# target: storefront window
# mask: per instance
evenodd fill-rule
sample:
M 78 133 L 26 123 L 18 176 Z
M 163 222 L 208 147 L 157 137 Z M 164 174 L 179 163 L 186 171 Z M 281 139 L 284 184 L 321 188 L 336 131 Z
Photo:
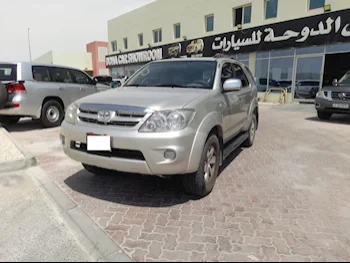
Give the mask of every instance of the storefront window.
M 267 59 L 263 59 L 261 60 L 257 60 L 256 63 L 256 74 L 258 90 L 260 92 L 264 92 L 267 90 L 268 86 L 268 78 L 269 64 L 269 60 Z
M 258 52 L 256 56 L 257 59 L 268 58 L 269 58 L 270 52 Z
M 294 57 L 287 57 L 283 58 L 274 58 L 270 60 L 269 81 L 269 87 L 267 88 L 287 88 L 288 93 L 292 93 L 293 66 L 294 68 Z
M 330 45 L 326 46 L 326 53 L 330 53 L 343 52 L 350 52 L 350 43 L 340 43 L 342 44 L 338 44 Z
M 272 51 L 271 50 L 270 55 L 271 59 L 273 57 L 281 57 L 290 56 L 294 56 L 295 50 L 296 49 L 288 49 L 284 50 L 280 50 Z
M 313 47 L 299 48 L 297 49 L 296 52 L 297 55 L 301 55 L 312 54 L 324 53 L 324 46 L 311 46 Z

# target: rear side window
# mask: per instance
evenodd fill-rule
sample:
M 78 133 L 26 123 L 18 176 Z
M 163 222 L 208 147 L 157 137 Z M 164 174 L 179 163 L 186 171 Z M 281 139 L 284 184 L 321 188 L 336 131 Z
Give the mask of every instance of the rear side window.
M 34 66 L 32 67 L 33 75 L 33 79 L 37 81 L 48 82 L 52 81 L 51 80 L 49 70 L 47 67 L 39 66 Z
M 92 84 L 92 81 L 87 75 L 80 71 L 76 70 L 70 70 L 71 75 L 74 83 L 81 84 Z
M 9 64 L 0 64 L 0 81 L 16 81 L 17 79 L 17 65 Z
M 50 71 L 52 79 L 53 82 L 64 83 L 73 83 L 73 80 L 70 73 L 68 69 L 60 68 L 50 68 Z

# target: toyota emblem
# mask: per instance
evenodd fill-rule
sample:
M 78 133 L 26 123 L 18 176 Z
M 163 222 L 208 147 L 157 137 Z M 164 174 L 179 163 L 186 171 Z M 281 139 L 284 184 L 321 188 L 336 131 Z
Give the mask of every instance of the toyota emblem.
M 347 96 L 346 93 L 340 93 L 338 96 L 339 98 L 345 100 Z
M 108 111 L 104 111 L 102 110 L 98 112 L 97 118 L 98 122 L 107 123 L 109 123 L 114 116 L 113 117 L 113 112 Z

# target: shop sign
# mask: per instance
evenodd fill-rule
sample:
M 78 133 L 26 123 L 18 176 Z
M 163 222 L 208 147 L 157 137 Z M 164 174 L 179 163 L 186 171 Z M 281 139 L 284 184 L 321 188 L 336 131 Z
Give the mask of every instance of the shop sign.
M 113 56 L 106 57 L 106 66 L 108 67 L 122 65 L 134 64 L 141 63 L 145 63 L 157 60 L 159 60 L 163 59 L 163 57 L 162 48 L 156 48 L 158 49 L 154 49 L 148 50 L 135 52 L 122 54 L 113 55 Z

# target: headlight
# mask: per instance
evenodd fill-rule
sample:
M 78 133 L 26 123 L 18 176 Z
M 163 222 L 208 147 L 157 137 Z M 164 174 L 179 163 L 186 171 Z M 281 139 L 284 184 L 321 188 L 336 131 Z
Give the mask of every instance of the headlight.
M 75 124 L 75 122 L 77 115 L 78 106 L 74 103 L 73 103 L 67 108 L 65 116 L 65 121 L 72 124 Z
M 139 131 L 142 132 L 162 132 L 177 131 L 185 129 L 192 120 L 195 113 L 193 110 L 177 110 L 175 111 L 161 111 L 153 113 L 151 117 L 143 124 Z
M 316 97 L 321 98 L 325 98 L 325 91 L 324 90 L 320 90 L 317 94 Z

